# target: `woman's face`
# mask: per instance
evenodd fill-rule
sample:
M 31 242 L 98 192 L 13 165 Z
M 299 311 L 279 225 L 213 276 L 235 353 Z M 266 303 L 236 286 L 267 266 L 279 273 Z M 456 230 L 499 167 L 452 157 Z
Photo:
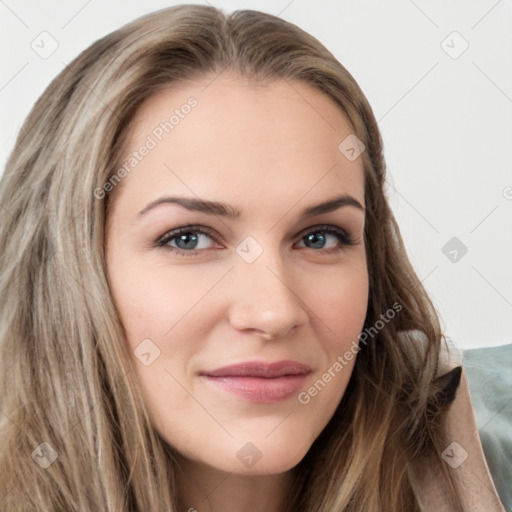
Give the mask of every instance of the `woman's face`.
M 368 281 L 363 233 L 365 224 L 363 162 L 354 143 L 351 126 L 332 100 L 307 84 L 280 80 L 264 87 L 225 74 L 154 95 L 138 111 L 125 152 L 121 185 L 112 185 L 115 196 L 107 230 L 107 263 L 111 287 L 151 418 L 160 434 L 188 462 L 205 464 L 224 471 L 250 474 L 281 473 L 298 464 L 328 422 L 342 398 L 354 365 L 358 336 L 363 327 L 367 307 Z

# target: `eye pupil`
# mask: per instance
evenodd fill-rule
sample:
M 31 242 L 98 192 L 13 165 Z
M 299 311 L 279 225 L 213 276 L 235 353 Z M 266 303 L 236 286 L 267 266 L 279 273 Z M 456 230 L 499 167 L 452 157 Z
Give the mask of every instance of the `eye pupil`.
M 193 249 L 198 240 L 198 238 L 197 234 L 189 233 L 184 233 L 176 237 L 176 244 L 179 248 L 184 249 Z M 180 246 L 180 242 L 185 242 L 185 246 Z M 190 240 L 187 244 L 187 239 L 191 239 L 191 243 Z
M 306 240 L 315 244 L 315 248 L 321 248 L 325 242 L 325 234 L 311 233 L 310 234 L 306 236 Z M 319 243 L 320 245 L 317 244 Z

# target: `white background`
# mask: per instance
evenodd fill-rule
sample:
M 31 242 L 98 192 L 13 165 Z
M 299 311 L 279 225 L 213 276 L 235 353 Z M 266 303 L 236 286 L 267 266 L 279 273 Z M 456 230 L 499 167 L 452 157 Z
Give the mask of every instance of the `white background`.
M 512 343 L 512 157 L 512 0 L 460 1 L 328 1 L 210 1 L 210 4 L 228 11 L 246 8 L 266 11 L 296 24 L 319 39 L 356 78 L 372 106 L 383 136 L 388 170 L 389 196 L 412 262 L 438 310 L 446 333 L 463 349 Z M 0 0 L 1 67 L 0 72 L 0 163 L 2 169 L 24 119 L 36 100 L 54 76 L 82 50 L 100 37 L 145 13 L 182 2 L 118 0 L 106 2 L 95 0 L 44 1 Z M 58 49 L 45 60 L 30 47 L 40 41 L 43 30 L 58 42 Z M 464 256 L 456 246 L 441 250 L 455 236 L 469 249 Z

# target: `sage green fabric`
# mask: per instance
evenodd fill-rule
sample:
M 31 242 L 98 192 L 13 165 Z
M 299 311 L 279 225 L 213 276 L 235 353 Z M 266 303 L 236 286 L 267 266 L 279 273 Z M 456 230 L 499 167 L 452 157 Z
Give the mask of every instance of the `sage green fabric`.
M 507 512 L 512 512 L 512 344 L 501 346 L 467 350 L 463 350 L 463 365 L 466 373 L 477 424 L 482 445 L 489 469 L 501 500 Z

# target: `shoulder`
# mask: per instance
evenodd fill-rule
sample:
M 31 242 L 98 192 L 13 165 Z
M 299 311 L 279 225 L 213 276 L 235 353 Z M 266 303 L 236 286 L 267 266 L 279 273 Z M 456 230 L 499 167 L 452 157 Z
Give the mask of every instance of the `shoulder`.
M 441 341 L 434 387 L 437 398 L 442 400 L 443 403 L 449 403 L 455 398 L 455 394 L 460 384 L 463 360 L 463 352 L 448 336 L 442 336 Z M 411 362 L 414 368 L 418 371 L 423 363 L 425 354 L 429 344 L 429 340 L 424 332 L 419 330 L 413 330 L 401 331 L 398 333 L 403 344 L 402 348 Z
M 444 423 L 444 432 L 447 444 L 440 456 L 451 469 L 464 500 L 463 507 L 466 512 L 478 512 L 482 510 L 489 512 L 505 512 L 497 493 L 486 461 L 481 443 L 463 363 L 463 350 L 459 349 L 449 338 L 443 338 L 438 367 L 437 378 L 442 384 L 445 400 L 450 403 Z M 427 512 L 449 511 L 446 490 L 441 479 L 438 467 L 425 468 L 427 485 L 422 486 L 420 497 L 422 511 Z
M 442 401 L 445 403 L 451 403 L 455 398 L 461 383 L 463 364 L 463 351 L 456 346 L 451 339 L 444 336 L 441 340 L 441 345 L 438 366 L 438 370 L 436 376 L 437 380 L 442 388 Z
M 462 367 L 463 363 L 463 350 L 456 345 L 450 337 L 443 336 L 441 340 L 440 355 L 439 359 L 438 376 L 445 374 L 458 367 Z

